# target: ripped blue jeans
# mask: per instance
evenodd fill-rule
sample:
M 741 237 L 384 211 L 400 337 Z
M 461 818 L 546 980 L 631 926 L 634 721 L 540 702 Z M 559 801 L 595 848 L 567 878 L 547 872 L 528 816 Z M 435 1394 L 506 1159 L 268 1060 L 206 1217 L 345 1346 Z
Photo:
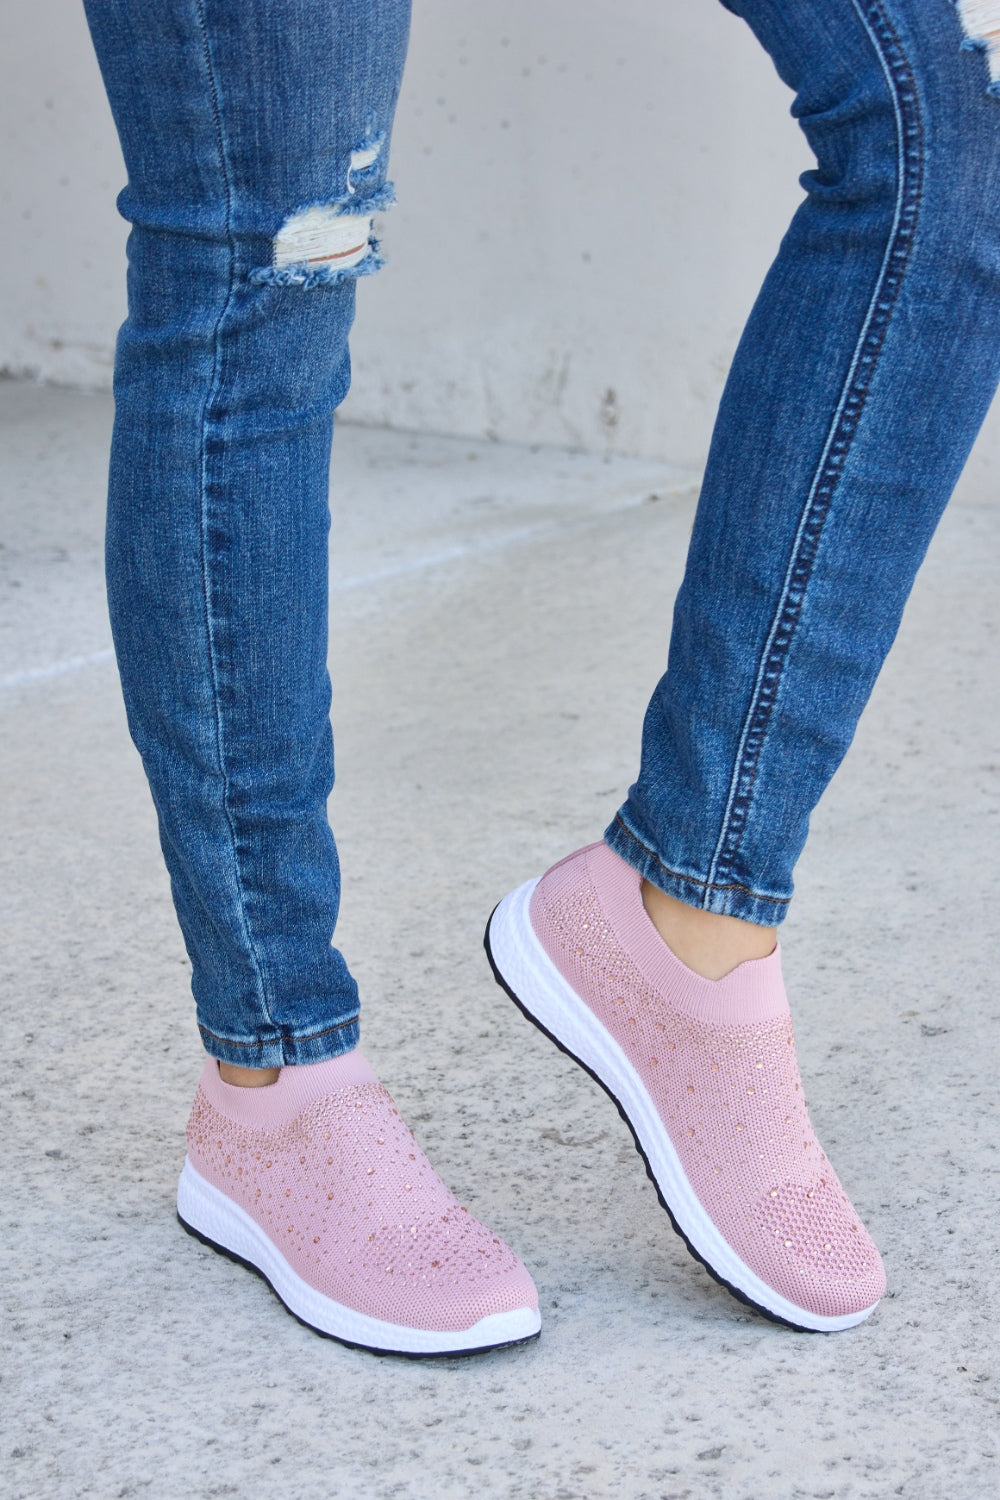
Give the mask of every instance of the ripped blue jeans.
M 107 544 L 109 602 L 129 721 L 152 788 L 206 1048 L 221 1060 L 258 1067 L 315 1061 L 348 1050 L 358 1040 L 358 991 L 333 938 L 341 880 L 325 807 L 334 776 L 327 668 L 327 484 L 333 410 L 347 392 L 355 278 L 378 267 L 370 215 L 389 200 L 386 158 L 408 27 L 408 0 L 84 0 L 129 171 L 120 209 L 129 220 L 129 316 L 119 336 Z M 606 837 L 648 879 L 687 902 L 766 924 L 783 917 L 811 811 L 844 753 L 897 625 L 916 570 L 1000 378 L 1000 102 L 993 96 L 989 25 L 997 0 L 728 0 L 754 29 L 788 85 L 818 164 L 744 333 L 722 401 L 674 624 L 668 669 L 647 712 L 639 777 Z
M 730 371 L 712 440 L 684 579 L 676 602 L 667 670 L 646 713 L 639 776 L 605 838 L 649 880 L 688 904 L 765 925 L 781 922 L 792 894 L 792 869 L 806 839 L 810 814 L 845 753 L 896 631 L 912 582 L 1000 379 L 1000 0 L 724 0 L 752 27 L 794 95 L 793 109 L 818 162 L 802 179 L 806 192 L 751 314 Z
M 351 1048 L 358 1041 L 358 988 L 333 943 L 341 876 L 325 808 L 334 776 L 327 658 L 329 471 L 333 411 L 347 393 L 356 278 L 379 266 L 370 215 L 387 201 L 388 144 L 408 37 L 408 0 L 88 0 L 87 14 L 129 173 L 118 207 L 129 222 L 128 317 L 118 339 L 106 554 L 111 621 L 130 727 L 150 782 L 176 909 L 191 960 L 199 1026 L 208 1051 L 224 1061 L 260 1067 L 320 1060 Z

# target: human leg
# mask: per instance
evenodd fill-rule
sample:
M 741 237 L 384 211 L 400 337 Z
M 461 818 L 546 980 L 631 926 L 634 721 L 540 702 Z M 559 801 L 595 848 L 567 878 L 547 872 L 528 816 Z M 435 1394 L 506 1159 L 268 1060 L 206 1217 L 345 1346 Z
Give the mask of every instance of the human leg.
M 748 324 L 722 402 L 675 619 L 668 668 L 646 715 L 640 776 L 602 845 L 580 852 L 505 900 L 491 920 L 487 941 L 497 975 L 534 1019 L 602 1081 L 628 1117 L 663 1198 L 696 1255 L 738 1295 L 795 1326 L 834 1330 L 860 1321 L 874 1308 L 884 1283 L 878 1258 L 814 1136 L 805 1111 L 777 953 L 766 953 L 791 896 L 791 871 L 806 835 L 809 813 L 841 759 L 896 628 L 916 570 L 998 383 L 1000 342 L 1000 116 L 983 60 L 961 51 L 962 33 L 950 0 L 837 0 L 791 5 L 773 0 L 734 0 L 796 92 L 796 107 L 819 163 Z M 705 926 L 728 922 L 736 940 L 724 963 Z
M 806 838 L 810 814 L 844 754 L 897 628 L 912 582 L 1000 379 L 1000 103 L 988 94 L 984 60 L 962 49 L 963 36 L 952 0 L 847 0 L 790 6 L 775 0 L 726 0 L 753 26 L 796 95 L 793 107 L 818 159 L 803 181 L 808 190 L 758 298 L 734 360 L 718 416 L 672 631 L 668 667 L 646 713 L 640 776 L 607 834 L 609 844 L 654 885 L 690 905 L 767 926 L 780 924 L 792 893 L 792 869 Z
M 338 860 L 325 809 L 334 774 L 327 669 L 327 493 L 332 411 L 347 392 L 355 280 L 379 266 L 371 214 L 391 196 L 385 180 L 388 144 L 407 35 L 409 0 L 251 0 L 236 6 L 217 0 L 88 0 L 88 15 L 130 174 L 119 205 L 133 226 L 129 244 L 129 317 L 119 336 L 107 544 L 109 603 L 129 722 L 151 785 L 175 902 L 191 961 L 201 1034 L 209 1055 L 191 1116 L 177 1212 L 190 1231 L 258 1269 L 304 1322 L 348 1342 L 409 1354 L 458 1352 L 519 1341 L 538 1332 L 537 1296 L 521 1262 L 443 1188 L 358 1050 L 358 990 L 332 939 L 339 898 Z
M 334 776 L 327 668 L 327 492 L 332 413 L 347 391 L 356 278 L 379 263 L 369 240 L 372 208 L 384 199 L 388 141 L 406 41 L 407 0 L 348 0 L 344 3 L 224 6 L 209 0 L 173 0 L 168 6 L 90 4 L 89 17 L 126 157 L 129 181 L 119 205 L 132 224 L 129 246 L 129 316 L 119 336 L 107 543 L 109 602 L 130 725 L 149 777 L 177 910 L 190 955 L 199 1024 L 206 1048 L 221 1061 L 256 1068 L 310 1062 L 339 1054 L 356 1044 L 358 1003 L 355 981 L 331 940 L 339 901 L 339 868 L 325 809 Z M 292 216 L 309 204 L 333 205 L 343 217 L 303 246 L 302 264 L 274 265 Z

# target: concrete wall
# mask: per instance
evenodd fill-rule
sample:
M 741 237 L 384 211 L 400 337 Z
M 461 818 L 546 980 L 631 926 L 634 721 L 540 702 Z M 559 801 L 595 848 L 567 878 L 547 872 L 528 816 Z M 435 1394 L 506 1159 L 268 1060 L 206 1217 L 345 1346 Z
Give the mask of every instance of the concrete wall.
M 748 32 L 714 0 L 505 0 L 503 5 L 478 5 L 472 0 L 416 0 L 413 45 L 397 128 L 393 166 L 401 201 L 385 223 L 389 269 L 359 287 L 360 316 L 354 345 L 356 381 L 347 412 L 365 422 L 636 453 L 696 465 L 703 458 L 712 414 L 739 328 L 800 192 L 795 178 L 809 159 L 787 112 L 788 96 Z M 123 227 L 113 208 L 123 169 L 78 0 L 5 1 L 7 46 L 0 67 L 0 129 L 6 143 L 0 190 L 0 368 L 53 381 L 89 386 L 108 382 L 114 331 L 123 314 Z

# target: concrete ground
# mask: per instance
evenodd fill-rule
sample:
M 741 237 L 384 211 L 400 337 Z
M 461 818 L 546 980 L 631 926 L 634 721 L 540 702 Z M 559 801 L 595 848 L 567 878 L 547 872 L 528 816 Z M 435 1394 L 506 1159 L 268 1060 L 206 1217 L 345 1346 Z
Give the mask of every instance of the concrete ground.
M 660 465 L 344 428 L 335 447 L 332 652 L 339 779 L 331 807 L 347 881 L 339 936 L 363 987 L 366 1047 L 444 1177 L 524 1255 L 541 1289 L 543 1338 L 529 1348 L 427 1365 L 351 1352 L 300 1328 L 255 1278 L 180 1233 L 171 1204 L 199 1062 L 188 980 L 141 770 L 124 727 L 101 592 L 101 510 L 111 403 L 106 398 L 0 384 L 0 718 L 4 1014 L 8 1069 L 3 1188 L 0 1492 L 4 1497 L 366 1497 L 657 1500 L 992 1497 L 1000 1479 L 996 1074 L 1000 722 L 997 711 L 998 514 L 968 488 L 945 519 L 851 756 L 818 813 L 783 942 L 809 1098 L 819 1133 L 887 1258 L 890 1294 L 868 1325 L 836 1336 L 792 1334 L 746 1311 L 705 1275 L 673 1235 L 615 1110 L 589 1079 L 529 1026 L 492 982 L 479 943 L 490 907 L 510 887 L 601 831 L 635 771 L 641 710 L 660 669 L 692 512 L 691 478 Z

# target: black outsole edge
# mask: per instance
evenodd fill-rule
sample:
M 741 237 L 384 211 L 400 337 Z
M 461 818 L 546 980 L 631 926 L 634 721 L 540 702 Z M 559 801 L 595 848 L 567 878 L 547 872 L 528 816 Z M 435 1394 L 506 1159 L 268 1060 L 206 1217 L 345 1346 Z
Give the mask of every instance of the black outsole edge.
M 522 1338 L 460 1350 L 424 1352 L 388 1349 L 356 1342 L 319 1328 L 305 1320 L 287 1304 L 262 1270 L 252 1262 L 208 1237 L 185 1221 L 178 1210 L 176 1216 L 181 1227 L 196 1240 L 235 1263 L 248 1269 L 262 1280 L 282 1307 L 303 1327 L 315 1334 L 348 1348 L 383 1357 L 423 1361 L 461 1359 L 498 1350 L 513 1348 L 532 1343 L 538 1339 L 540 1331 Z
M 561 1051 L 581 1068 L 604 1091 L 615 1106 L 633 1138 L 634 1144 L 656 1193 L 660 1204 L 668 1216 L 672 1227 L 694 1260 L 700 1264 L 712 1278 L 738 1301 L 771 1322 L 798 1333 L 819 1333 L 824 1332 L 791 1322 L 754 1301 L 744 1292 L 730 1283 L 701 1255 L 682 1230 L 661 1190 L 635 1129 L 624 1107 L 601 1077 L 575 1054 L 537 1019 L 510 987 L 495 962 L 490 945 L 490 929 L 497 906 L 489 917 L 484 936 L 484 949 L 496 982 L 528 1020 Z

